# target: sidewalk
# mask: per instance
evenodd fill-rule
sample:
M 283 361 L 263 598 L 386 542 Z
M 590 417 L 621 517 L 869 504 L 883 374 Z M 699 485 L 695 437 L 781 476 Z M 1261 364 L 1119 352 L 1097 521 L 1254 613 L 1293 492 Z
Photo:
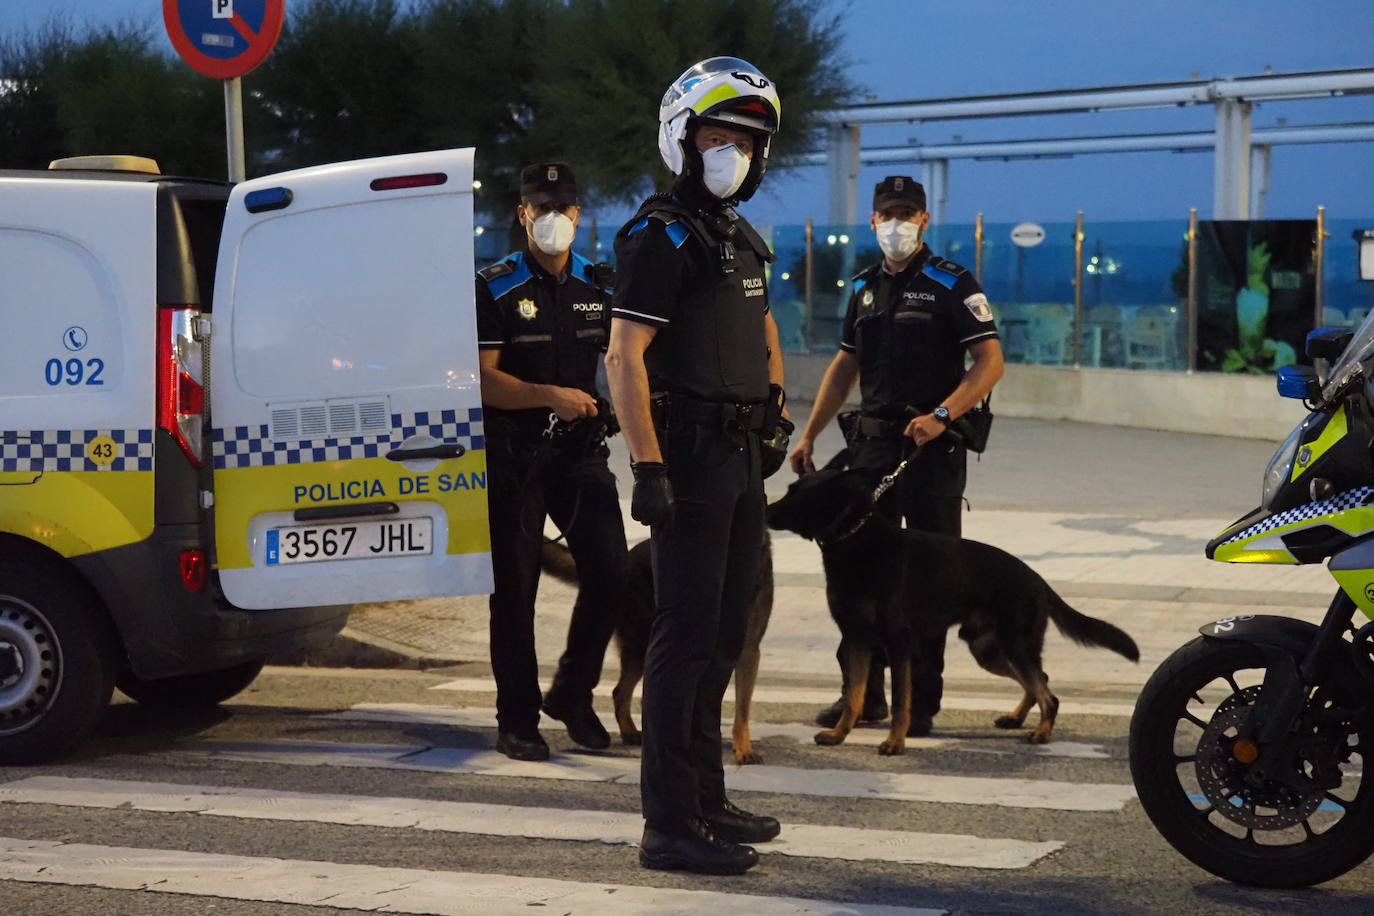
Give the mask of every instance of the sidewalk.
M 1129 688 L 1141 684 L 1163 657 L 1195 634 L 1199 625 L 1219 617 L 1258 611 L 1320 619 L 1335 586 L 1324 568 L 1218 564 L 1203 557 L 1205 541 L 1257 504 L 1260 478 L 1275 443 L 1072 423 L 998 417 L 987 455 L 970 461 L 965 536 L 1001 547 L 1025 560 L 1082 612 L 1112 621 L 1136 637 L 1143 654 L 1138 666 L 1103 651 L 1074 647 L 1052 631 L 1046 647 L 1046 667 L 1057 680 Z M 340 646 L 353 645 L 354 652 L 335 651 L 336 663 L 366 663 L 369 646 L 379 662 L 424 666 L 446 662 L 487 663 L 487 598 L 483 596 L 359 606 Z M 777 601 L 763 649 L 763 679 L 824 683 L 834 681 L 837 632 L 827 612 L 818 548 L 791 535 L 774 536 Z M 573 596 L 571 588 L 546 580 L 541 586 L 536 626 L 540 660 L 547 668 L 561 653 Z M 951 636 L 947 674 L 953 680 L 991 681 Z M 611 463 L 628 497 L 629 461 L 617 440 Z M 767 482 L 770 498 L 777 498 L 795 477 L 786 469 Z M 647 529 L 630 519 L 628 499 L 621 500 L 631 544 L 647 536 Z M 833 429 L 820 441 L 816 456 L 824 460 L 841 446 Z M 607 671 L 615 671 L 614 652 L 608 654 Z

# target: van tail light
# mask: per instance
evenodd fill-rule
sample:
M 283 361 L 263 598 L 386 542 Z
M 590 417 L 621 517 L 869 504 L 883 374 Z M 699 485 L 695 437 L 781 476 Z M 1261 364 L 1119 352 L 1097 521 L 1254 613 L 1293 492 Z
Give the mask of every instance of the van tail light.
M 193 336 L 193 325 L 200 312 L 193 307 L 173 307 L 160 310 L 158 318 L 157 362 L 157 424 L 175 439 L 190 461 L 198 468 L 203 464 L 203 428 L 205 399 L 203 386 L 202 343 Z
M 207 579 L 208 563 L 206 552 L 202 549 L 189 549 L 181 552 L 179 559 L 179 569 L 182 582 L 187 591 L 200 592 L 205 589 Z

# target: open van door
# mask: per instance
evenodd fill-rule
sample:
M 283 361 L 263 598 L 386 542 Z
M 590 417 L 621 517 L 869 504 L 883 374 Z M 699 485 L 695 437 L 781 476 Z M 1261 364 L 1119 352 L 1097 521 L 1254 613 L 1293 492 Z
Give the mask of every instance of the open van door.
M 241 608 L 266 609 L 484 593 L 492 590 L 484 444 L 476 341 L 473 248 L 472 149 L 394 156 L 310 168 L 243 182 L 232 191 L 223 231 L 214 300 L 210 389 L 217 566 L 225 597 Z

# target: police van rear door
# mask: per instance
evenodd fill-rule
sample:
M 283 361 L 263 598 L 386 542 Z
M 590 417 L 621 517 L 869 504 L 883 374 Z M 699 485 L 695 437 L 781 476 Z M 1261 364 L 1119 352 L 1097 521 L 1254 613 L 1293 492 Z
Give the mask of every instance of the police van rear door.
M 452 150 L 331 164 L 257 179 L 236 186 L 228 204 L 217 275 L 212 340 L 211 411 L 217 566 L 224 593 L 239 608 L 262 609 L 485 593 L 491 590 L 485 461 L 474 310 L 472 150 Z

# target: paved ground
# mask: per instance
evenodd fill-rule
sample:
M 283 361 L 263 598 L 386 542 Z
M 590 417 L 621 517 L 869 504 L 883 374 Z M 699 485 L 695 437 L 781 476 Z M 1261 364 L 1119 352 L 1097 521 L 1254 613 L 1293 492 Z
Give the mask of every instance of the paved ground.
M 1207 540 L 1258 503 L 1259 477 L 1276 443 L 1047 421 L 997 418 L 990 451 L 970 464 L 965 536 L 1004 548 L 1026 560 L 1082 611 L 1115 621 L 1136 636 L 1146 654 L 1140 666 L 1130 666 L 1099 653 L 1067 648 L 1080 680 L 1140 684 L 1159 660 L 1209 620 L 1261 606 L 1319 618 L 1335 586 L 1319 567 L 1229 566 L 1208 561 L 1201 551 Z M 779 601 L 764 646 L 763 675 L 828 671 L 836 632 L 825 607 L 818 552 L 810 542 L 782 535 L 774 539 Z M 412 656 L 481 663 L 487 659 L 487 614 L 485 597 L 363 606 L 350 620 L 350 636 Z M 572 591 L 555 583 L 542 584 L 538 621 L 541 660 L 555 660 L 566 630 Z M 963 651 L 950 653 L 952 671 L 973 676 L 977 670 Z M 630 480 L 628 460 L 618 443 L 612 459 L 620 481 Z M 767 482 L 775 499 L 795 477 L 786 469 Z M 839 435 L 831 430 L 816 449 L 819 458 L 839 450 Z M 630 542 L 646 537 L 647 530 L 629 518 L 627 501 L 623 503 Z
M 989 725 L 1016 698 L 1014 687 L 975 668 L 957 639 L 950 645 L 946 702 L 933 734 L 896 759 L 876 755 L 879 729 L 861 729 L 838 749 L 811 743 L 813 712 L 834 695 L 834 628 L 825 611 L 816 549 L 793 537 L 776 538 L 778 596 L 765 648 L 752 728 L 765 765 L 726 769 L 735 800 L 783 818 L 788 830 L 747 877 L 712 879 L 643 871 L 636 866 L 638 750 L 617 743 L 604 753 L 579 752 L 553 722 L 544 727 L 557 755 L 545 764 L 516 764 L 493 752 L 493 692 L 486 660 L 484 600 L 436 601 L 359 608 L 350 629 L 398 652 L 453 661 L 427 670 L 274 667 L 234 702 L 210 713 L 167 719 L 120 701 L 83 755 L 58 765 L 0 770 L 0 913 L 309 914 L 365 909 L 417 913 L 778 913 L 897 914 L 1369 913 L 1374 907 L 1374 874 L 1367 865 L 1314 892 L 1260 892 L 1217 881 L 1179 858 L 1153 831 L 1134 800 L 1124 751 L 1129 715 L 1139 686 L 1161 658 L 1212 618 L 1252 609 L 1317 618 L 1330 595 L 1329 577 L 1319 568 L 1224 567 L 1201 558 L 1204 540 L 1252 506 L 1273 444 L 998 418 L 991 453 L 972 468 L 966 533 L 1024 556 L 1083 611 L 1114 621 L 1137 637 L 1145 657 L 1140 666 L 1051 637 L 1045 663 L 1063 703 L 1055 742 L 1040 749 Z M 540 658 L 552 663 L 561 646 L 571 592 L 551 583 L 540 596 Z

